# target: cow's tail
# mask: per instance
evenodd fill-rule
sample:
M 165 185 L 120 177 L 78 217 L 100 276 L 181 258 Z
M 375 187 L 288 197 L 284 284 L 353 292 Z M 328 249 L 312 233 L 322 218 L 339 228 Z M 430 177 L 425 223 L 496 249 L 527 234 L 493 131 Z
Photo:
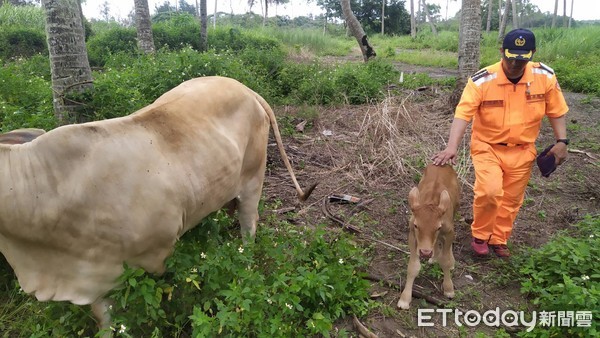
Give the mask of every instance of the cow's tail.
M 299 198 L 301 201 L 305 201 L 310 195 L 316 186 L 317 184 L 315 183 L 304 192 L 300 186 L 297 180 L 284 148 L 281 136 L 276 119 L 275 115 L 269 104 L 262 97 L 256 93 L 254 94 L 261 105 L 266 112 L 269 118 L 280 154 L 285 165 L 291 177 Z

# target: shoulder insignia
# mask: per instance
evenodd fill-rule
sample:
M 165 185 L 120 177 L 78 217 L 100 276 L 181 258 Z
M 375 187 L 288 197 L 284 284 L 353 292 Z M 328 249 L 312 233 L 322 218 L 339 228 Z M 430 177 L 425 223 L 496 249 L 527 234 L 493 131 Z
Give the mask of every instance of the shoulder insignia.
M 484 83 L 493 80 L 497 78 L 497 73 L 490 73 L 488 70 L 484 69 L 484 70 L 477 73 L 471 77 L 471 79 L 475 85 L 480 86 Z
M 482 78 L 490 74 L 486 68 L 484 68 L 480 70 L 473 75 L 471 77 L 472 81 L 474 82 L 481 78 Z
M 541 62 L 539 62 L 537 66 L 537 67 L 542 69 L 548 72 L 553 75 L 554 75 L 554 70 L 550 67 Z
M 540 62 L 540 63 L 535 63 L 532 69 L 533 74 L 537 74 L 544 75 L 549 78 L 552 78 L 554 75 L 554 70 L 548 66 Z

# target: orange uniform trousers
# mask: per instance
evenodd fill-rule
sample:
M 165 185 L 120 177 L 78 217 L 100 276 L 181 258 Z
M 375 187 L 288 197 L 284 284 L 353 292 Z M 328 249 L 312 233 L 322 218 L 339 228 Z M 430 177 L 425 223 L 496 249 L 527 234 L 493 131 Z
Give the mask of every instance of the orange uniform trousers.
M 511 234 L 514 221 L 523 202 L 525 190 L 531 175 L 532 165 L 536 155 L 536 149 L 533 143 L 515 146 L 510 146 L 495 144 L 489 144 L 472 138 L 471 147 L 471 154 L 476 176 L 474 190 L 472 234 L 475 238 L 482 239 L 493 245 L 506 244 Z

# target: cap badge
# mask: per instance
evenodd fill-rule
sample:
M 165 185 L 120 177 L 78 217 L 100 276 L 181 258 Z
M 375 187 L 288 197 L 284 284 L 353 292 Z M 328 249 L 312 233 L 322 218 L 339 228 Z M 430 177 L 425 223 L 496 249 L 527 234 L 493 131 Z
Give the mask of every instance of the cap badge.
M 526 41 L 521 35 L 519 38 L 515 39 L 515 45 L 519 47 L 521 47 L 525 45 Z

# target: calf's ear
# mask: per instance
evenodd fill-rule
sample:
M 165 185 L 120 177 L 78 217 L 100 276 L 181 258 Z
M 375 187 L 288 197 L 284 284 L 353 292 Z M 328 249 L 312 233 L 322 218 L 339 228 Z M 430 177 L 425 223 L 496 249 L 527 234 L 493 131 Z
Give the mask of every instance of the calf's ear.
M 417 187 L 413 187 L 410 192 L 409 195 L 408 199 L 410 208 L 413 210 L 419 207 L 419 191 Z
M 444 213 L 450 208 L 451 203 L 449 194 L 447 190 L 443 190 L 440 194 L 440 201 L 438 207 L 441 212 Z

